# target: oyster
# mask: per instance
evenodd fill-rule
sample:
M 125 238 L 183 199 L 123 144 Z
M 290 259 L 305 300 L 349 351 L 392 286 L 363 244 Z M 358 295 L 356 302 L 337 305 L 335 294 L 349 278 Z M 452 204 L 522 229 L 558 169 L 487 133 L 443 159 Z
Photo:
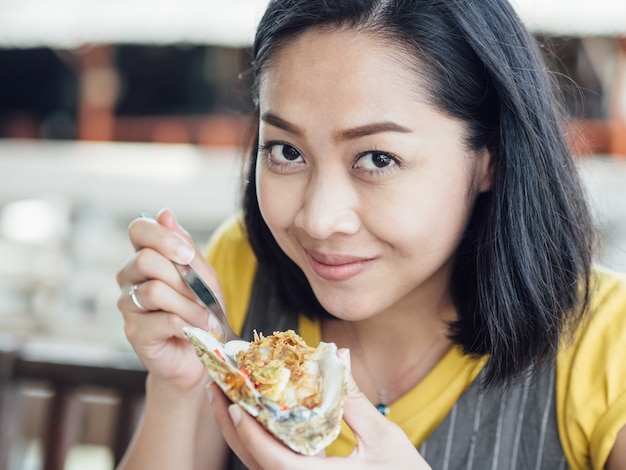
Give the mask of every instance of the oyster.
M 212 378 L 232 401 L 238 404 L 257 420 L 276 437 L 293 450 L 305 455 L 314 455 L 331 443 L 339 434 L 343 412 L 343 403 L 346 393 L 346 368 L 336 357 L 336 344 L 323 342 L 316 348 L 309 347 L 294 331 L 278 332 L 266 337 L 256 334 L 253 342 L 235 340 L 222 344 L 209 333 L 198 328 L 187 327 L 183 330 Z

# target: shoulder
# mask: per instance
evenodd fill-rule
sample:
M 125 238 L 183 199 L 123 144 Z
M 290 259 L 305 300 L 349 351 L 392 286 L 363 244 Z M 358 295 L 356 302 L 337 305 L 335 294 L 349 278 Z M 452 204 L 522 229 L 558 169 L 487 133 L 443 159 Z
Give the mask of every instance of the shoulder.
M 592 276 L 590 309 L 587 316 L 571 337 L 565 340 L 557 361 L 557 393 L 560 431 L 565 435 L 564 448 L 571 462 L 577 462 L 583 467 L 602 468 L 614 444 L 617 433 L 626 423 L 626 362 L 622 359 L 626 348 L 626 275 L 596 268 Z
M 242 216 L 238 214 L 226 220 L 212 235 L 205 252 L 206 258 L 216 272 L 219 280 L 227 311 L 231 325 L 236 332 L 241 330 L 247 311 L 253 282 L 257 267 L 257 261 L 248 240 Z
M 620 308 L 625 306 L 626 300 L 626 274 L 614 272 L 607 269 L 596 268 L 593 272 L 591 287 L 592 289 L 592 320 L 595 312 L 597 316 L 601 317 L 608 314 L 619 314 L 625 312 Z M 616 312 L 616 306 L 620 311 Z
M 592 274 L 590 286 L 590 303 L 587 315 L 570 338 L 566 338 L 563 349 L 565 357 L 569 356 L 581 360 L 583 354 L 591 355 L 592 351 L 597 351 L 593 356 L 597 358 L 599 354 L 609 355 L 617 352 L 621 353 L 623 349 L 616 351 L 615 346 L 624 346 L 626 339 L 626 274 L 619 273 L 604 269 L 596 268 Z M 597 367 L 602 364 L 595 363 L 596 368 L 607 370 L 605 366 Z
M 206 249 L 206 254 L 207 258 L 218 257 L 223 254 L 221 249 L 239 249 L 249 247 L 243 220 L 241 214 L 235 214 L 218 226 L 211 236 Z

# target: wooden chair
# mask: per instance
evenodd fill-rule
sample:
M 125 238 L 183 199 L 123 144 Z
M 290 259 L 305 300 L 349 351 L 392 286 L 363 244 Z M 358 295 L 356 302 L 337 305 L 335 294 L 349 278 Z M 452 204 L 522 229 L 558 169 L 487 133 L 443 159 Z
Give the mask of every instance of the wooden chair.
M 11 433 L 15 428 L 18 390 L 26 384 L 39 384 L 50 391 L 51 399 L 45 419 L 42 450 L 44 470 L 62 470 L 71 447 L 78 442 L 81 423 L 81 409 L 84 405 L 81 395 L 88 389 L 95 394 L 99 389 L 104 393 L 113 394 L 117 399 L 116 414 L 114 431 L 110 441 L 115 465 L 119 462 L 136 426 L 145 391 L 146 370 L 132 354 L 107 353 L 96 355 L 82 355 L 68 349 L 63 355 L 57 351 L 49 352 L 42 348 L 30 348 L 12 341 L 3 340 L 0 344 L 0 470 L 6 470 L 11 442 Z

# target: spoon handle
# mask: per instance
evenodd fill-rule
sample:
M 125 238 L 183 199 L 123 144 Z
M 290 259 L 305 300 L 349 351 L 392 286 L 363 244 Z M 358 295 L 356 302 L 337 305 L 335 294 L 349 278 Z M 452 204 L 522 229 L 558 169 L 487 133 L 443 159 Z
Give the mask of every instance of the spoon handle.
M 231 340 L 239 340 L 241 339 L 232 329 L 229 324 L 225 313 L 212 290 L 208 286 L 199 276 L 195 270 L 189 265 L 183 265 L 172 262 L 177 269 L 183 279 L 190 288 L 202 303 L 217 320 L 221 327 L 222 333 L 218 339 L 224 343 Z M 140 215 L 141 218 L 150 220 L 156 223 L 156 219 L 146 212 L 142 212 Z
M 189 265 L 182 265 L 177 263 L 173 263 L 183 279 L 198 298 L 205 306 L 217 319 L 223 331 L 223 337 L 218 339 L 224 343 L 236 339 L 242 339 L 234 333 L 228 322 L 224 311 L 220 305 L 215 295 L 205 282 L 201 279 L 195 270 Z

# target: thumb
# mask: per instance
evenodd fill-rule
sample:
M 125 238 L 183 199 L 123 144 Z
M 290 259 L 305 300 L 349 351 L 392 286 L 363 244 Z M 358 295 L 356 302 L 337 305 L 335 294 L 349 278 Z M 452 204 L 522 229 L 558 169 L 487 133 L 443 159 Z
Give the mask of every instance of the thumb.
M 160 211 L 159 212 L 156 218 L 157 223 L 167 229 L 172 233 L 182 239 L 193 248 L 193 256 L 183 264 L 190 264 L 197 255 L 197 248 L 191 236 L 178 222 L 173 212 L 169 209 L 165 208 Z
M 347 377 L 347 394 L 344 404 L 344 412 L 343 419 L 353 432 L 357 442 L 357 448 L 367 448 L 376 446 L 381 441 L 381 435 L 385 433 L 385 429 L 390 423 L 376 408 L 360 390 L 350 371 Z M 340 351 L 340 358 L 344 364 L 349 360 L 349 350 L 345 349 Z
M 157 215 L 156 219 L 159 224 L 166 228 L 170 231 L 182 237 L 187 241 L 192 242 L 192 240 L 188 232 L 179 224 L 177 219 L 174 214 L 170 209 L 166 208 L 160 211 Z

